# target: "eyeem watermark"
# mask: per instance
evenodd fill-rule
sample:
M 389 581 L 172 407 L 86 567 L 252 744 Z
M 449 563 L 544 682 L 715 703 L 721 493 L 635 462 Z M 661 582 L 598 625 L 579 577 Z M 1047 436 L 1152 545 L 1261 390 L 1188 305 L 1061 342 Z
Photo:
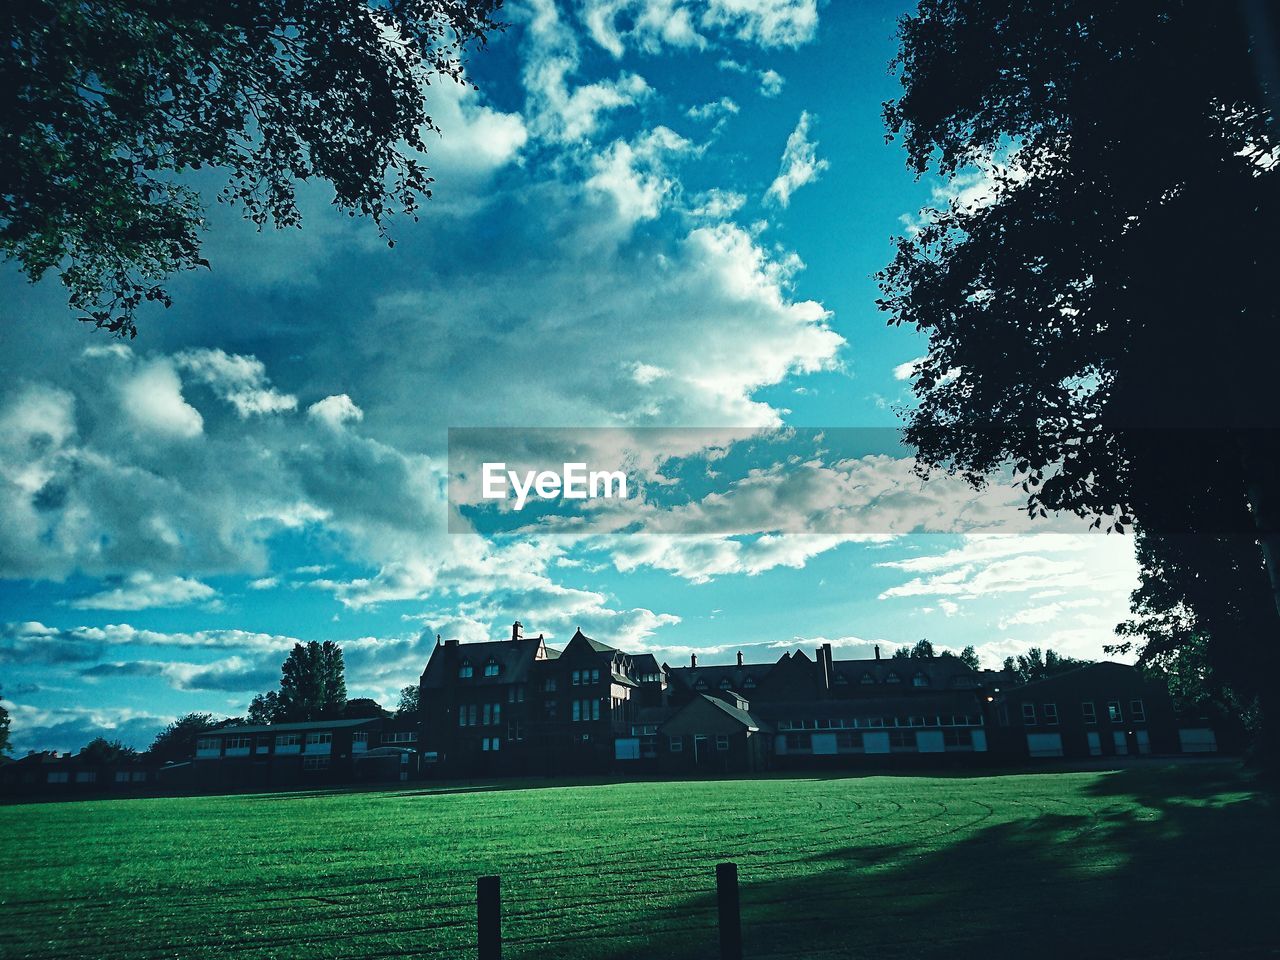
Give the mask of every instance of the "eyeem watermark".
M 523 472 L 507 469 L 506 462 L 484 462 L 482 466 L 481 497 L 486 500 L 507 500 L 514 493 L 514 511 L 523 510 L 531 494 L 542 500 L 626 499 L 628 495 L 627 477 L 623 471 L 607 471 L 589 470 L 585 462 L 564 463 L 562 472 L 528 470 Z

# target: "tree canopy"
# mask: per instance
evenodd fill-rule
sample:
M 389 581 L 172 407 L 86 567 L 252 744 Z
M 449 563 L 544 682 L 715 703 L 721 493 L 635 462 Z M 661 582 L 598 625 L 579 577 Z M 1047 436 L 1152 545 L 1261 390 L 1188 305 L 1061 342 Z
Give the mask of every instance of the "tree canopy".
M 0 703 L 0 754 L 8 753 L 10 749 L 10 730 L 11 718 L 6 708 Z
M 137 758 L 138 754 L 133 748 L 126 746 L 119 740 L 110 741 L 100 736 L 91 741 L 78 752 L 80 756 L 97 763 L 112 763 L 124 760 L 132 760 Z
M 1280 301 L 1274 295 L 1274 265 L 1280 261 L 1280 153 L 1273 124 L 1280 79 L 1264 67 L 1274 42 L 1247 14 L 1250 5 L 1216 5 L 1187 0 L 1135 3 L 1124 0 L 922 0 L 916 13 L 901 20 L 897 69 L 904 92 L 884 107 L 890 136 L 902 139 L 912 169 L 965 178 L 968 188 L 897 241 L 894 259 L 879 276 L 889 322 L 913 326 L 929 336 L 928 356 L 916 365 L 906 434 L 924 472 L 955 471 L 977 485 L 1006 468 L 1024 485 L 1029 512 L 1068 511 L 1120 532 L 1135 523 L 1149 532 L 1147 571 L 1177 568 L 1193 580 L 1171 588 L 1191 603 L 1218 663 L 1265 664 L 1268 677 L 1280 666 L 1278 498 L 1280 479 L 1269 466 L 1280 460 L 1272 366 L 1280 347 Z M 1206 599 L 1204 582 L 1238 596 L 1229 583 L 1232 571 L 1243 573 L 1255 608 L 1271 603 L 1271 624 L 1247 635 L 1224 597 Z M 1198 554 L 1176 546 L 1185 535 L 1223 544 Z
M 1003 665 L 1005 670 L 1015 674 L 1019 683 L 1027 683 L 1047 678 L 1095 662 L 1090 660 L 1074 658 L 1062 655 L 1051 649 L 1032 648 L 1025 654 L 1007 657 Z
M 397 714 L 402 716 L 419 712 L 420 706 L 420 689 L 418 685 L 412 684 L 401 688 L 399 702 L 397 710 Z
M 196 738 L 202 733 L 220 726 L 223 722 L 208 713 L 189 713 L 170 724 L 156 736 L 148 751 L 153 758 L 163 762 L 180 762 L 191 758 L 194 754 Z
M 137 309 L 145 302 L 171 303 L 163 281 L 175 272 L 209 266 L 201 256 L 204 205 L 188 174 L 211 166 L 225 182 L 216 199 L 239 205 L 253 223 L 298 226 L 297 182 L 323 178 L 334 187 L 333 203 L 350 214 L 369 216 L 384 237 L 388 219 L 398 211 L 414 216 L 432 181 L 425 166 L 426 134 L 437 131 L 424 92 L 433 79 L 464 82 L 463 49 L 501 26 L 492 18 L 502 0 L 313 0 L 186 0 L 162 3 L 152 0 L 39 0 L 6 5 L 1 15 L 0 99 L 5 105 L 0 151 L 0 250 L 35 281 L 51 270 L 58 273 L 80 318 L 120 335 L 135 336 Z
M 280 689 L 257 695 L 251 703 L 247 720 L 254 724 L 285 722 L 300 722 L 344 717 L 347 704 L 344 661 L 341 646 L 331 641 L 312 641 L 306 644 L 296 643 L 283 664 Z M 368 703 L 382 710 L 374 701 L 358 701 Z

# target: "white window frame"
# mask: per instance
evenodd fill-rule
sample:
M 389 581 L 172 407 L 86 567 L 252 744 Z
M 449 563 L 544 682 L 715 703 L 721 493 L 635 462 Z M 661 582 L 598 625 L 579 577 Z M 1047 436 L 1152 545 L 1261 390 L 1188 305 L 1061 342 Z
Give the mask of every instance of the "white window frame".
M 728 751 L 730 744 L 728 734 L 716 734 L 716 751 Z
M 674 753 L 679 753 L 683 752 L 683 737 L 677 736 L 672 736 L 667 738 L 669 742 L 668 744 L 669 752 Z
M 1120 700 L 1109 700 L 1107 703 L 1107 715 L 1110 723 L 1123 723 L 1123 714 L 1121 708 Z
M 1021 705 L 1022 718 L 1024 725 L 1037 725 L 1037 715 L 1034 703 L 1024 702 Z
M 1059 718 L 1056 703 L 1047 702 L 1042 705 L 1044 720 L 1045 725 L 1059 725 Z
M 1085 701 L 1081 703 L 1082 716 L 1083 720 L 1086 725 L 1097 725 L 1097 717 L 1096 704 L 1092 701 Z
M 1131 699 L 1129 706 L 1131 722 L 1138 723 L 1146 723 L 1146 718 L 1145 705 L 1142 699 Z

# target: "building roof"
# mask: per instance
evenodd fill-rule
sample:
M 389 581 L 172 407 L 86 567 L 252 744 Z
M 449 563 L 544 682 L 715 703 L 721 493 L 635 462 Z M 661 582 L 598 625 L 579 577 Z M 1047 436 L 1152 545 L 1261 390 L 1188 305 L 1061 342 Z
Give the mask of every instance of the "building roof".
M 541 648 L 549 659 L 554 657 L 538 637 L 523 638 L 462 644 L 455 642 L 437 644 L 433 650 L 422 676 L 422 684 L 430 688 L 442 688 L 458 681 L 457 671 L 460 665 L 468 661 L 473 668 L 473 675 L 465 681 L 469 685 L 482 686 L 519 682 L 526 677 Z M 498 676 L 484 677 L 484 665 L 495 661 L 499 667 Z
M 356 718 L 268 724 L 264 725 L 227 725 L 201 733 L 199 736 L 230 734 L 241 734 L 275 732 L 294 732 L 312 730 L 344 729 L 374 723 L 381 723 L 383 718 Z
M 1046 677 L 1011 687 L 1004 692 L 1011 694 L 1032 687 L 1056 682 L 1064 678 L 1073 677 L 1088 671 L 1095 671 L 1101 669 L 1113 671 L 1117 669 L 1128 672 L 1141 674 L 1136 666 L 1112 661 L 1098 661 L 1058 672 Z

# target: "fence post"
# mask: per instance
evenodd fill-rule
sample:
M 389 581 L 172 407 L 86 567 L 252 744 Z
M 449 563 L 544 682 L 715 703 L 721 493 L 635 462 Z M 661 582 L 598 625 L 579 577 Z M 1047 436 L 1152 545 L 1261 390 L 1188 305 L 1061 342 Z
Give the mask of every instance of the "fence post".
M 721 960 L 742 960 L 743 954 L 737 864 L 730 862 L 717 864 L 716 871 L 720 952 Z
M 477 881 L 478 960 L 501 960 L 502 947 L 501 920 L 500 876 L 481 876 Z

